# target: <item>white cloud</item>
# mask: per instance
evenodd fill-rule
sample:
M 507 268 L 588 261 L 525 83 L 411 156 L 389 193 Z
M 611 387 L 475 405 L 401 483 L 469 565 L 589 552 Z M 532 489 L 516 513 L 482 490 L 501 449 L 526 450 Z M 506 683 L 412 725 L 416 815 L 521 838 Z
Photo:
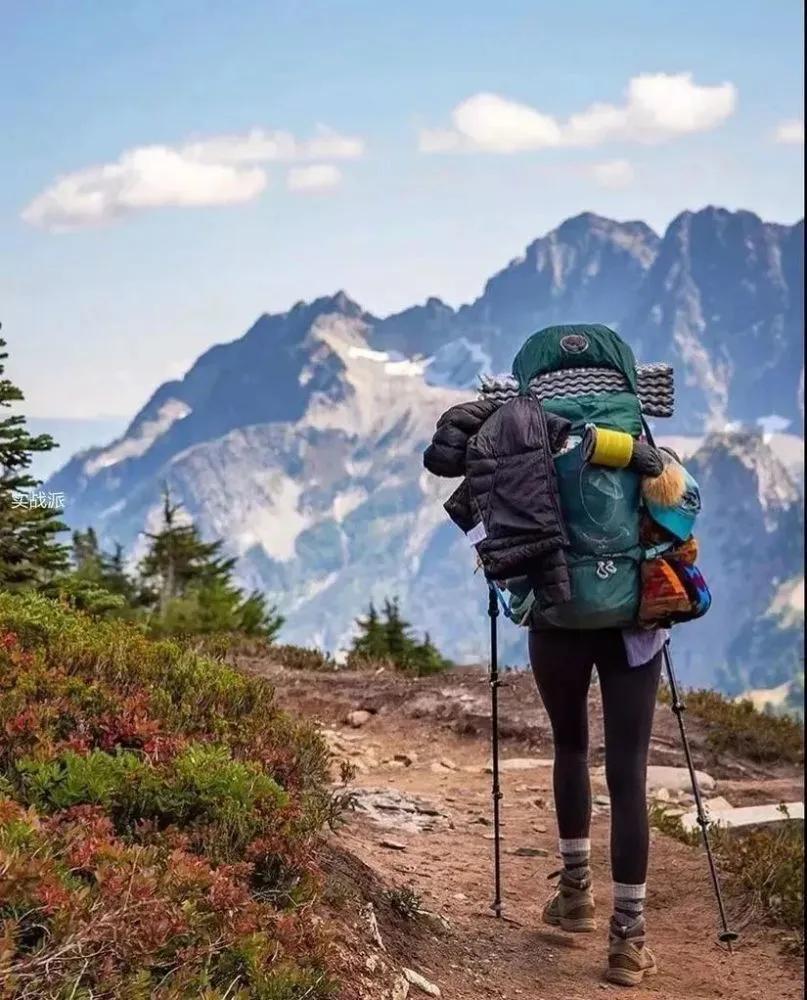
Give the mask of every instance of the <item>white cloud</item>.
M 453 111 L 452 118 L 456 131 L 473 146 L 496 152 L 509 153 L 558 145 L 561 140 L 561 130 L 554 119 L 524 104 L 508 100 L 494 94 L 480 93 L 462 102 Z
M 167 206 L 227 205 L 247 201 L 257 196 L 266 187 L 266 173 L 260 167 L 239 167 L 218 163 L 206 163 L 189 160 L 175 150 L 161 146 L 147 146 L 127 151 L 114 163 L 91 167 L 59 178 L 25 207 L 22 213 L 23 221 L 54 231 L 64 231 L 104 223 L 137 210 Z
M 728 82 L 713 86 L 703 86 L 693 83 L 691 74 L 644 74 L 631 79 L 627 87 L 625 103 L 621 106 L 595 104 L 580 114 L 571 116 L 565 130 L 567 144 L 590 146 L 613 140 L 625 140 L 649 143 L 666 141 L 681 135 L 710 130 L 726 120 L 735 109 L 737 94 L 735 86 Z
M 215 136 L 197 140 L 176 147 L 153 145 L 125 150 L 114 162 L 85 168 L 58 178 L 24 208 L 21 214 L 24 221 L 52 231 L 67 231 L 107 223 L 138 210 L 174 206 L 175 207 L 235 205 L 259 197 L 269 179 L 263 165 L 271 162 L 307 160 L 328 155 L 329 158 L 352 159 L 363 153 L 362 139 L 344 136 L 320 125 L 311 139 L 299 140 L 290 133 L 257 129 L 241 135 Z M 295 181 L 309 190 L 334 185 L 341 177 L 337 168 L 329 165 L 300 168 L 304 176 Z M 304 170 L 315 171 L 306 177 Z
M 357 137 L 344 136 L 323 126 L 319 126 L 314 137 L 302 145 L 302 155 L 311 159 L 357 159 L 364 153 L 364 141 Z
M 332 164 L 315 164 L 290 168 L 287 175 L 287 187 L 289 191 L 300 193 L 312 193 L 332 189 L 340 183 L 342 175 L 340 170 Z
M 311 139 L 299 140 L 292 133 L 254 128 L 247 133 L 215 136 L 188 143 L 181 148 L 182 154 L 190 159 L 208 162 L 239 164 L 318 159 L 354 159 L 360 157 L 364 150 L 364 141 L 357 137 L 344 136 L 320 124 Z
M 418 146 L 423 152 L 476 151 L 511 153 L 561 146 L 593 147 L 610 141 L 651 143 L 667 141 L 683 135 L 712 129 L 729 117 L 736 106 L 737 90 L 729 81 L 713 86 L 695 84 L 690 73 L 670 74 L 641 74 L 629 80 L 623 104 L 596 103 L 562 121 L 533 107 L 495 94 L 481 93 L 468 98 L 456 106 L 452 113 L 452 129 L 428 129 L 421 132 Z
M 630 187 L 635 177 L 635 172 L 630 162 L 624 159 L 615 159 L 593 164 L 588 170 L 598 186 L 614 190 Z
M 776 129 L 775 136 L 775 140 L 780 143 L 789 144 L 804 144 L 804 120 L 800 118 L 780 122 Z

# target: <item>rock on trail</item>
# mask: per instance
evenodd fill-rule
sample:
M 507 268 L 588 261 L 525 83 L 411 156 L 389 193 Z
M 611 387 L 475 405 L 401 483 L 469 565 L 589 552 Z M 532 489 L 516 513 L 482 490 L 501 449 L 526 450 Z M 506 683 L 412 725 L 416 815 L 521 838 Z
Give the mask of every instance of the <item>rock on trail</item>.
M 732 807 L 727 804 L 723 807 L 715 807 L 714 801 L 704 805 L 710 823 L 736 831 L 762 826 L 776 826 L 797 822 L 804 823 L 804 802 L 797 802 L 740 807 Z M 681 816 L 680 820 L 684 829 L 689 832 L 698 829 L 697 812 L 693 810 Z
M 359 811 L 365 813 L 369 819 L 381 827 L 411 833 L 420 833 L 452 825 L 450 819 L 432 802 L 405 793 L 392 788 L 360 788 L 353 792 L 355 808 Z

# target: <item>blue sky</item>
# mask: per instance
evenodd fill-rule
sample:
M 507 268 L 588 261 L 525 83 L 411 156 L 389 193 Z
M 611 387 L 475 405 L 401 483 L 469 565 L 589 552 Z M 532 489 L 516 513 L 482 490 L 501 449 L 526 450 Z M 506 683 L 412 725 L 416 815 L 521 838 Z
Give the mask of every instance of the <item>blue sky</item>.
M 239 336 L 258 314 L 343 288 L 369 310 L 383 314 L 436 294 L 455 305 L 477 295 L 485 278 L 562 219 L 586 209 L 621 219 L 642 218 L 661 231 L 678 211 L 711 203 L 753 209 L 767 219 L 792 223 L 803 213 L 802 4 L 796 0 L 659 4 L 631 0 L 546 2 L 352 2 L 152 0 L 4 2 L 0 96 L 4 138 L 0 172 L 0 317 L 12 354 L 8 371 L 27 393 L 29 414 L 83 418 L 134 412 L 161 381 L 181 374 L 207 345 Z

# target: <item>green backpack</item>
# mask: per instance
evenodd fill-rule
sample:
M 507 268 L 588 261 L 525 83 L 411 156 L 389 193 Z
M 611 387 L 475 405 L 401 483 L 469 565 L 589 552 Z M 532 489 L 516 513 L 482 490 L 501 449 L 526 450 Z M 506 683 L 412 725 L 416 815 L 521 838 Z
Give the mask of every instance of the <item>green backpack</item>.
M 554 458 L 561 503 L 570 543 L 566 551 L 572 586 L 572 601 L 559 606 L 543 607 L 538 593 L 531 614 L 531 624 L 538 628 L 592 629 L 635 625 L 640 601 L 640 566 L 643 552 L 639 538 L 640 478 L 634 471 L 587 464 L 581 456 L 580 440 L 588 423 L 640 437 L 642 430 L 641 405 L 637 393 L 635 359 L 630 347 L 613 331 L 602 325 L 551 326 L 532 335 L 516 355 L 512 369 L 521 393 L 539 398 L 546 410 L 570 419 L 572 427 L 567 450 Z

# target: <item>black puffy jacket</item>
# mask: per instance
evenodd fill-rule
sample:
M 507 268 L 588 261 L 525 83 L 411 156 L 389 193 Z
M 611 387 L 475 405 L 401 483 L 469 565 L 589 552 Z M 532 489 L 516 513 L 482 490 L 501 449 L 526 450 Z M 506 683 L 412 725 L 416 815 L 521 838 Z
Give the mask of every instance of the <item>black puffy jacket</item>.
M 483 399 L 456 405 L 444 412 L 438 420 L 432 442 L 424 453 L 423 460 L 425 468 L 435 475 L 448 478 L 464 476 L 466 472 L 466 451 L 469 439 L 477 433 L 488 418 L 495 412 L 499 404 L 491 400 Z
M 482 519 L 486 537 L 476 545 L 488 579 L 502 580 L 527 575 L 539 592 L 542 605 L 563 603 L 571 598 L 567 562 L 562 548 L 568 541 L 561 513 L 553 457 L 568 437 L 570 422 L 547 412 L 530 397 L 517 397 L 500 406 L 487 399 L 454 406 L 439 419 L 433 441 L 424 454 L 424 466 L 434 474 L 451 477 L 466 475 L 466 480 L 445 504 L 450 517 L 466 532 Z

